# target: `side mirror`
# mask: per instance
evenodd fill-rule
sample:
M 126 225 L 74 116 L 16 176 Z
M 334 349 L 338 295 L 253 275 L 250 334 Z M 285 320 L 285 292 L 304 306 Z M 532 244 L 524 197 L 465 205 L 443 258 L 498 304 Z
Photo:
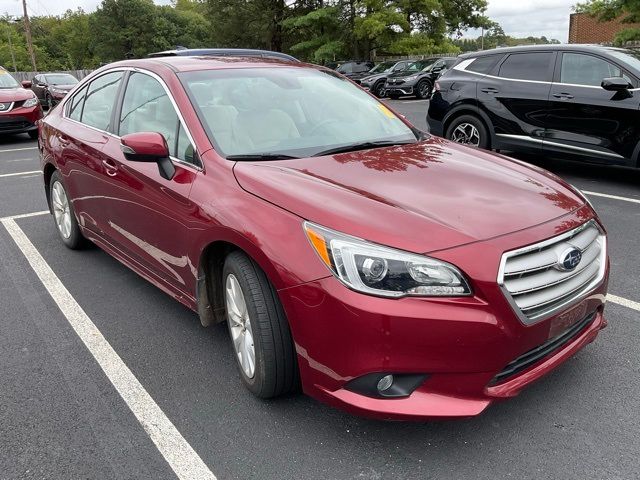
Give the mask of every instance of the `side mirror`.
M 32 82 L 27 80 L 21 82 L 22 87 L 26 89 L 30 89 L 32 86 Z
M 160 133 L 154 132 L 139 132 L 125 135 L 121 139 L 121 150 L 127 160 L 135 162 L 152 162 L 157 163 L 160 175 L 167 180 L 171 180 L 175 174 L 175 168 L 169 157 L 169 150 L 165 138 Z
M 606 78 L 602 81 L 601 86 L 604 89 L 608 91 L 613 91 L 615 92 L 627 90 L 633 88 L 633 85 L 630 84 L 629 81 L 621 77 L 613 77 L 609 78 Z
M 432 70 L 432 73 L 437 73 L 441 72 L 444 68 L 445 67 L 439 66 L 438 67 L 434 67 Z

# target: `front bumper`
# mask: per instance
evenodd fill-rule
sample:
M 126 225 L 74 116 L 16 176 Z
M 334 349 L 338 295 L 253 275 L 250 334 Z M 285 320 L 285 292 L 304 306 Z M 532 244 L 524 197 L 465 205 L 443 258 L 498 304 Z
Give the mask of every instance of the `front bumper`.
M 403 95 L 413 95 L 414 93 L 417 82 L 415 81 L 408 82 L 404 82 L 400 84 L 394 84 L 387 81 L 385 84 L 385 88 L 389 94 L 394 95 L 392 94 Z
M 297 351 L 303 388 L 307 394 L 329 404 L 356 414 L 383 419 L 410 420 L 469 417 L 479 414 L 494 402 L 517 395 L 523 388 L 554 369 L 591 341 L 606 324 L 603 314 L 608 276 L 578 304 L 543 321 L 527 326 L 522 324 L 497 285 L 497 270 L 502 252 L 555 236 L 560 220 L 493 240 L 440 252 L 437 256 L 464 269 L 473 284 L 474 296 L 455 298 L 406 298 L 393 300 L 368 296 L 349 290 L 332 276 L 281 291 L 281 297 L 290 321 Z M 349 381 L 373 373 L 408 374 L 427 374 L 426 380 L 408 397 L 387 399 L 363 395 L 346 388 Z M 542 358 L 509 377 L 498 377 L 514 360 L 546 343 L 558 334 L 558 325 L 565 321 L 569 310 L 578 309 L 593 317 L 581 329 Z M 576 226 L 584 221 L 583 213 L 573 219 Z M 575 325 L 585 318 L 578 318 L 570 325 Z
M 14 109 L 9 112 L 0 114 L 0 134 L 7 134 L 22 133 L 37 130 L 36 122 L 43 117 L 42 109 L 39 104 L 30 108 L 19 107 Z

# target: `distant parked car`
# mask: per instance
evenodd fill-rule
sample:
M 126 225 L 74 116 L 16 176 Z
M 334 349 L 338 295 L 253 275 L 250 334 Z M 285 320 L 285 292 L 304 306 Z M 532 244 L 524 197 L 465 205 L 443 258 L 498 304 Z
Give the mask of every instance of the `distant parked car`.
M 403 95 L 413 95 L 420 99 L 426 99 L 430 97 L 432 93 L 435 80 L 444 72 L 452 66 L 458 60 L 454 57 L 448 57 L 444 58 L 434 58 L 417 61 L 408 66 L 408 68 L 400 72 L 391 74 L 387 79 L 385 87 L 390 98 L 397 98 Z
M 429 108 L 427 119 L 431 132 L 457 142 L 488 149 L 499 149 L 526 153 L 574 157 L 587 161 L 640 167 L 640 53 L 623 49 L 582 45 L 543 45 L 507 48 L 462 55 L 459 62 L 438 80 Z
M 371 69 L 375 67 L 374 62 L 368 61 L 346 61 L 348 62 L 341 63 L 336 70 L 338 72 L 350 79 L 359 84 L 362 78 L 366 77 L 368 73 Z
M 187 56 L 205 56 L 250 57 L 272 58 L 282 60 L 286 60 L 296 62 L 300 60 L 290 55 L 280 52 L 255 49 L 223 48 L 206 48 L 194 49 L 180 48 L 178 49 L 152 53 L 147 56 L 150 57 Z
M 59 101 L 63 99 L 70 90 L 78 83 L 78 79 L 72 75 L 67 73 L 48 73 L 46 74 L 40 74 L 35 76 L 32 82 L 31 88 L 38 98 L 41 104 L 46 106 L 50 109 L 54 107 Z
M 389 61 L 380 63 L 368 72 L 366 77 L 362 78 L 361 83 L 362 86 L 368 89 L 376 96 L 380 98 L 386 95 L 385 83 L 388 76 L 393 73 L 405 70 L 412 62 L 411 60 L 403 60 L 399 61 Z
M 4 69 L 0 66 L 0 134 L 26 133 L 32 138 L 37 138 L 38 134 L 36 122 L 44 116 L 38 99 L 33 92 L 28 89 L 31 87 L 31 82 L 25 81 L 20 84 Z

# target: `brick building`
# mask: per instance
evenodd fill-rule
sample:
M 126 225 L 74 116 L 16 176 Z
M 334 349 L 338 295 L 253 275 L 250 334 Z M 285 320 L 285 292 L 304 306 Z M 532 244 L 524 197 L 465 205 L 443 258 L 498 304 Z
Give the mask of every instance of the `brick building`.
M 601 22 L 585 13 L 574 13 L 570 15 L 569 38 L 569 43 L 588 44 L 608 44 L 612 43 L 617 33 L 628 28 L 640 28 L 640 23 L 622 23 L 622 17 L 611 21 Z

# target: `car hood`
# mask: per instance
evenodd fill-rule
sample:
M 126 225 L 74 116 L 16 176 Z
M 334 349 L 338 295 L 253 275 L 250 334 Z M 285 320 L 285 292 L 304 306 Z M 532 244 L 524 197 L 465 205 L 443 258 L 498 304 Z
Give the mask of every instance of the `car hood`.
M 19 101 L 28 99 L 34 96 L 32 91 L 19 87 L 14 88 L 0 88 L 0 103 Z
M 549 173 L 508 158 L 432 137 L 420 143 L 311 158 L 268 162 L 238 162 L 233 170 L 242 188 L 309 221 L 375 242 L 418 253 L 427 253 L 506 234 L 528 228 L 568 214 L 584 205 L 583 201 L 568 185 Z
M 382 72 L 380 73 L 373 74 L 371 75 L 367 75 L 365 78 L 372 80 L 376 80 L 388 77 L 391 74 L 387 72 Z
M 398 78 L 410 76 L 424 73 L 428 73 L 429 72 L 419 71 L 402 71 L 400 72 L 395 72 L 390 75 L 389 74 L 389 78 Z

